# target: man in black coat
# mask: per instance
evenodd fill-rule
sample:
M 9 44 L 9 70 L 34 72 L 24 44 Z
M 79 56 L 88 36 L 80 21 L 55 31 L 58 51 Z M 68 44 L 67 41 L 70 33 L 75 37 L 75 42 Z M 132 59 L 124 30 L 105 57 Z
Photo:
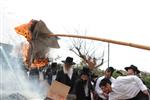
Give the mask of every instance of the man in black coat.
M 49 84 L 51 84 L 52 81 L 55 80 L 55 77 L 57 73 L 57 63 L 55 62 L 53 62 L 50 67 L 49 65 L 47 69 L 46 68 L 45 76 Z
M 80 75 L 80 79 L 77 80 L 75 86 L 75 88 L 76 100 L 91 100 L 91 96 L 92 88 L 90 77 L 90 71 L 88 67 L 83 67 L 83 69 L 81 71 Z
M 58 81 L 62 83 L 71 87 L 69 91 L 69 94 L 74 94 L 74 90 L 75 82 L 76 81 L 78 76 L 76 71 L 74 70 L 72 66 L 76 63 L 73 62 L 73 58 L 71 57 L 67 57 L 65 61 L 61 61 L 64 63 L 63 69 L 59 71 L 58 72 L 56 77 L 56 81 Z

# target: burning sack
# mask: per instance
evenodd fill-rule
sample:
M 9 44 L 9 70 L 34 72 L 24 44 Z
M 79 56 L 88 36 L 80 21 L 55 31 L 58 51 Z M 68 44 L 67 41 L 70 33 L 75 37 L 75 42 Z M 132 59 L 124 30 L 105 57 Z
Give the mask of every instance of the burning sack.
M 38 67 L 42 67 L 42 66 L 47 64 L 48 61 L 47 57 L 46 56 L 47 52 L 48 54 L 49 48 L 60 48 L 57 39 L 58 41 L 58 37 L 54 36 L 56 37 L 51 37 L 48 35 L 53 34 L 47 27 L 45 23 L 41 20 L 37 21 L 38 20 L 31 20 L 29 23 L 21 25 L 15 28 L 15 31 L 19 34 L 25 37 L 29 43 L 29 45 L 27 49 L 27 51 L 26 62 L 25 62 L 30 68 L 32 64 L 33 65 L 38 65 Z M 39 64 L 40 62 L 41 64 L 41 65 Z M 37 62 L 40 61 L 39 63 Z M 47 61 L 45 61 L 46 59 Z M 38 64 L 35 64 L 36 63 Z M 46 64 L 43 64 L 44 63 Z

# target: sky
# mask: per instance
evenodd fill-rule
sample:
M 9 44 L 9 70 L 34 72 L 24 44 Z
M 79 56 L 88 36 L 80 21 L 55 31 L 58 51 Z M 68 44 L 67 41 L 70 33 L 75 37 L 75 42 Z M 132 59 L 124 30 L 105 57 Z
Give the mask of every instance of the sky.
M 18 44 L 26 40 L 21 36 L 17 35 L 14 30 L 14 27 L 24 23 L 28 22 L 32 19 L 43 20 L 51 31 L 56 34 L 68 34 L 68 32 L 71 34 L 76 34 L 73 30 L 79 30 L 82 36 L 86 30 L 86 36 L 93 36 L 103 38 L 111 39 L 120 41 L 129 42 L 150 46 L 149 36 L 150 32 L 150 0 L 0 0 L 0 34 L 1 42 L 13 44 Z M 140 70 L 150 72 L 150 51 L 120 45 L 110 44 L 110 65 L 118 69 L 125 69 L 123 68 L 132 64 L 136 65 Z M 61 48 L 58 50 L 54 50 L 54 55 L 60 55 L 63 57 L 60 59 L 65 59 L 66 56 L 73 56 L 76 63 L 79 59 L 72 53 L 68 49 L 68 43 L 70 43 L 69 39 L 60 37 L 59 43 Z M 105 58 L 107 61 L 107 43 L 102 43 L 102 47 L 97 49 L 97 51 L 104 49 L 106 50 Z M 106 62 L 100 69 L 104 69 L 108 66 Z M 96 43 L 101 43 L 97 41 Z

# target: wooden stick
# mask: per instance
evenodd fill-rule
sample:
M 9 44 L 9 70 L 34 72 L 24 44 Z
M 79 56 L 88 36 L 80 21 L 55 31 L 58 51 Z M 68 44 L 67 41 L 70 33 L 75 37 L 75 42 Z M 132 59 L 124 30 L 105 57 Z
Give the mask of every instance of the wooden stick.
M 105 42 L 111 43 L 115 44 L 128 46 L 142 49 L 149 50 L 150 50 L 150 46 L 140 45 L 141 44 L 130 43 L 119 41 L 108 39 L 96 37 L 88 36 L 77 35 L 65 34 L 51 34 L 48 36 L 52 37 L 50 36 L 54 36 L 67 37 L 80 38 L 94 40 Z

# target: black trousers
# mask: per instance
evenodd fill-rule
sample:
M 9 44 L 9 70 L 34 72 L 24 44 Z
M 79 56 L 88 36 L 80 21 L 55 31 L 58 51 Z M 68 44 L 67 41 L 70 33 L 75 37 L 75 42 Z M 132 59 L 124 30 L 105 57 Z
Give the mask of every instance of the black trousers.
M 150 100 L 150 98 L 146 95 L 142 93 L 144 92 L 140 91 L 137 95 L 137 96 L 131 99 L 126 99 L 129 100 Z

